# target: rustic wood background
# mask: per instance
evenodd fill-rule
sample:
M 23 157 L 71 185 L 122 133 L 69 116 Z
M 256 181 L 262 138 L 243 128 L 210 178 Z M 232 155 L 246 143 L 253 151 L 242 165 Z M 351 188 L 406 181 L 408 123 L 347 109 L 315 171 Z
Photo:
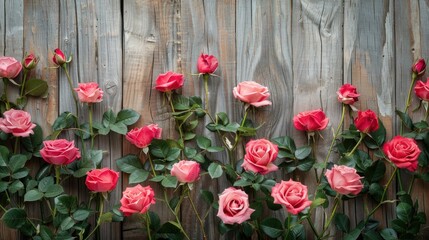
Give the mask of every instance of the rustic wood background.
M 0 54 L 21 59 L 27 53 L 32 52 L 41 57 L 37 73 L 50 83 L 49 99 L 32 101 L 26 108 L 47 133 L 59 113 L 73 110 L 74 106 L 65 76 L 51 67 L 52 51 L 58 47 L 74 58 L 69 68 L 74 82 L 97 81 L 106 92 L 104 101 L 97 106 L 98 116 L 107 109 L 132 108 L 143 114 L 137 126 L 157 122 L 164 130 L 163 137 L 174 136 L 174 123 L 169 119 L 168 110 L 159 93 L 151 89 L 158 74 L 170 70 L 185 74 L 186 80 L 182 93 L 188 95 L 203 95 L 201 81 L 194 76 L 198 55 L 203 52 L 217 56 L 220 64 L 216 73 L 222 77 L 210 81 L 211 107 L 213 111 L 225 111 L 236 121 L 241 115 L 241 104 L 232 97 L 232 88 L 242 81 L 253 80 L 269 87 L 273 104 L 250 117 L 265 124 L 257 136 L 267 138 L 292 134 L 302 145 L 306 140 L 301 132 L 296 131 L 291 123 L 292 116 L 298 112 L 322 107 L 330 119 L 330 127 L 336 127 L 340 119 L 341 106 L 336 100 L 336 90 L 344 83 L 351 83 L 357 86 L 362 96 L 356 106 L 361 109 L 370 108 L 379 114 L 387 130 L 389 139 L 397 133 L 398 120 L 394 117 L 394 108 L 403 109 L 410 78 L 410 64 L 419 57 L 429 57 L 429 2 L 422 0 L 263 0 L 256 1 L 240 0 L 71 0 L 52 1 L 43 0 L 0 0 Z M 137 150 L 116 136 L 99 138 L 97 147 L 107 152 L 102 164 L 116 169 L 115 159 Z M 102 229 L 103 239 L 142 239 L 138 224 L 129 220 L 124 224 L 105 225 Z M 353 227 L 357 219 L 362 219 L 364 213 L 362 197 L 345 203 L 342 210 L 350 216 Z M 422 183 L 417 181 L 413 193 L 419 201 L 421 209 L 429 213 L 429 194 Z M 193 239 L 201 239 L 196 220 L 184 213 L 183 220 Z M 206 222 L 206 229 L 210 239 L 220 239 L 216 228 L 217 220 L 215 214 L 211 214 Z M 198 184 L 219 194 L 226 186 L 224 182 L 216 183 L 204 177 Z M 394 217 L 394 206 L 381 209 L 375 216 L 385 224 Z M 331 130 L 327 130 L 320 145 L 321 159 L 332 138 Z M 85 185 L 73 182 L 68 190 L 77 195 L 85 194 Z M 15 239 L 17 234 L 0 226 L 0 239 Z M 118 188 L 112 195 L 109 205 L 119 202 L 122 190 Z M 168 211 L 157 204 L 153 210 L 168 218 Z M 301 180 L 308 185 L 314 185 L 314 178 L 306 175 Z M 196 194 L 195 198 L 202 209 L 206 207 Z M 121 183 L 123 189 L 127 186 L 125 175 Z M 277 174 L 276 179 L 281 180 L 283 175 Z M 320 213 L 316 220 L 322 224 Z M 183 212 L 189 211 L 189 206 L 185 206 Z M 393 189 L 389 196 L 394 196 Z

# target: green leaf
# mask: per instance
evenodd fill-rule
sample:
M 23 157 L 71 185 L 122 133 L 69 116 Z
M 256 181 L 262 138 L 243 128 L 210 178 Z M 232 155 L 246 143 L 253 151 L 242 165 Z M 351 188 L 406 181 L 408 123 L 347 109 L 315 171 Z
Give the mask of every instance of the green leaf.
M 157 139 L 153 139 L 150 145 L 149 144 L 150 152 L 150 153 L 156 157 L 161 159 L 165 159 L 168 155 L 170 148 L 170 147 L 166 141 L 165 140 Z
M 8 227 L 14 229 L 18 229 L 22 227 L 25 223 L 26 221 L 27 215 L 24 209 L 15 208 L 11 208 L 4 213 L 1 219 Z
M 315 162 L 316 161 L 312 158 L 306 158 L 306 159 L 299 161 L 298 162 L 296 167 L 300 170 L 305 172 L 310 170 L 313 166 Z
M 405 113 L 398 110 L 395 111 L 395 112 L 399 117 L 402 121 L 402 122 L 408 129 L 412 129 L 413 125 L 412 121 L 408 114 Z
M 73 127 L 77 120 L 76 116 L 69 112 L 63 112 L 54 122 L 52 128 L 55 131 L 62 130 L 66 128 L 70 128 Z
M 48 83 L 45 81 L 41 79 L 28 79 L 25 84 L 24 87 L 24 94 L 27 95 L 38 97 L 42 97 L 47 96 L 48 87 Z
M 0 181 L 0 193 L 5 191 L 6 190 L 7 190 L 9 183 L 9 182 Z
M 21 138 L 21 143 L 24 148 L 29 152 L 34 153 L 40 150 L 43 142 L 43 132 L 41 127 L 37 124 L 36 123 L 36 127 L 32 129 L 34 133 L 30 135 L 31 136 L 25 138 Z
M 215 152 L 220 152 L 224 150 L 224 148 L 220 146 L 213 146 L 209 147 L 206 149 L 207 151 L 212 153 Z
M 116 163 L 119 169 L 124 172 L 127 173 L 131 174 L 133 172 L 140 169 L 143 169 L 143 165 L 142 164 L 136 155 L 129 154 L 117 160 Z
M 373 162 L 373 164 L 365 170 L 365 179 L 370 183 L 372 183 L 377 182 L 383 178 L 386 170 L 385 163 L 380 160 L 376 160 L 378 161 Z
M 391 228 L 386 228 L 380 231 L 380 233 L 381 237 L 385 240 L 397 240 L 398 238 L 397 234 L 396 234 L 395 230 L 394 230 Z
M 173 176 L 169 175 L 166 175 L 164 179 L 162 179 L 161 184 L 163 187 L 170 188 L 176 188 L 178 183 L 177 178 Z
M 15 154 L 17 155 L 12 155 L 12 156 L 9 161 L 9 167 L 13 173 L 20 169 L 24 167 L 27 160 L 27 157 L 25 155 L 19 154 Z
M 77 208 L 77 198 L 74 196 L 62 195 L 55 198 L 55 204 L 57 208 L 58 212 L 62 213 L 63 214 L 69 214 L 70 212 L 74 212 Z
M 231 132 L 236 133 L 237 131 L 240 127 L 240 125 L 238 123 L 234 122 L 232 123 L 230 123 L 225 126 L 220 125 L 219 130 L 226 132 Z
M 64 191 L 63 187 L 62 186 L 58 184 L 53 184 L 55 185 L 50 185 L 47 189 L 47 191 L 45 193 L 45 197 L 49 198 L 58 196 L 59 195 L 63 193 Z
M 262 221 L 260 225 L 263 232 L 267 235 L 272 238 L 277 238 L 282 235 L 283 231 L 283 226 L 280 220 L 279 220 L 275 218 L 267 218 Z
M 129 177 L 129 184 L 132 184 L 144 182 L 148 177 L 149 176 L 149 172 L 143 169 L 138 169 L 134 171 L 133 171 Z
M 216 114 L 216 119 L 220 124 L 225 125 L 229 124 L 229 120 L 228 115 L 224 112 L 220 112 Z
M 116 123 L 116 116 L 112 109 L 110 109 L 103 114 L 102 122 L 103 126 L 107 128 Z
M 20 190 L 24 189 L 24 184 L 19 180 L 15 180 L 15 181 L 11 183 L 8 187 L 9 192 L 11 193 L 15 193 Z
M 412 218 L 413 212 L 412 206 L 406 203 L 402 202 L 401 202 L 397 205 L 396 210 L 396 214 L 398 218 L 399 219 L 406 223 L 410 222 Z
M 38 190 L 34 189 L 29 191 L 24 195 L 24 201 L 27 202 L 40 200 L 44 195 L 43 193 Z
M 382 186 L 378 183 L 371 183 L 369 187 L 369 192 L 368 192 L 376 201 L 380 202 L 381 200 L 383 190 L 384 190 Z
M 21 96 L 23 97 L 18 97 L 16 100 L 16 105 L 17 105 L 19 109 L 24 109 L 28 101 L 27 97 L 25 96 Z
M 306 240 L 306 234 L 304 226 L 301 224 L 296 224 L 291 227 L 292 239 L 295 240 Z
M 51 229 L 48 227 L 44 225 L 40 225 L 40 236 L 42 239 L 43 240 L 49 240 L 54 239 L 54 237 Z
M 212 204 L 214 202 L 214 198 L 213 194 L 209 191 L 205 190 L 203 190 L 201 188 L 200 193 L 204 201 L 205 200 L 208 204 Z
M 285 149 L 289 151 L 290 152 L 295 152 L 296 148 L 296 147 L 295 143 L 293 139 L 287 136 L 282 136 L 284 137 L 280 137 L 273 139 L 273 142 L 281 149 Z
M 21 168 L 14 172 L 11 176 L 13 179 L 19 179 L 27 177 L 29 173 L 29 169 L 25 168 Z
M 67 217 L 62 221 L 60 226 L 61 230 L 65 231 L 66 230 L 70 229 L 71 228 L 75 225 L 75 221 L 69 216 L 70 217 Z
M 199 148 L 204 149 L 206 149 L 212 145 L 211 140 L 203 136 L 197 136 L 196 139 L 197 144 Z
M 156 176 L 150 179 L 150 181 L 156 182 L 160 182 L 166 177 L 163 175 L 160 175 Z
M 173 105 L 175 110 L 179 110 L 181 111 L 188 110 L 189 108 L 189 99 L 186 97 L 182 95 L 175 95 L 173 99 Z
M 6 167 L 8 162 L 9 162 L 9 151 L 7 147 L 0 145 L 0 167 Z
M 131 109 L 123 109 L 117 113 L 116 123 L 122 123 L 128 126 L 133 124 L 137 122 L 140 117 L 140 114 L 135 111 Z
M 126 134 L 128 130 L 126 125 L 125 124 L 121 122 L 117 122 L 117 123 L 110 125 L 110 129 L 115 132 L 119 134 L 125 135 Z
M 222 167 L 220 164 L 214 162 L 210 164 L 208 168 L 208 172 L 210 176 L 212 179 L 219 178 L 221 175 L 222 177 L 223 172 Z
M 103 214 L 100 218 L 100 223 L 108 222 L 112 222 L 113 214 L 112 212 L 107 212 Z
M 239 187 L 243 187 L 252 185 L 252 182 L 245 178 L 242 178 L 234 182 L 233 186 Z
M 197 154 L 197 150 L 193 148 L 187 147 L 185 147 L 184 152 L 185 156 L 189 159 L 191 159 Z
M 91 211 L 84 209 L 79 209 L 77 210 L 73 213 L 72 218 L 77 221 L 82 221 L 86 220 L 89 216 L 91 212 Z
M 300 160 L 304 159 L 310 155 L 311 153 L 311 146 L 306 145 L 308 146 L 304 146 L 297 148 L 299 149 L 296 149 L 295 153 L 295 157 Z
M 335 215 L 334 222 L 336 227 L 341 231 L 347 233 L 350 231 L 350 221 L 347 215 L 346 215 L 342 213 L 336 213 Z
M 372 149 L 374 149 L 378 148 L 384 144 L 386 137 L 386 130 L 381 120 L 379 118 L 379 128 L 375 131 L 370 134 L 371 138 L 370 139 L 375 142 L 375 145 L 373 147 L 370 143 L 370 141 L 366 140 L 369 138 L 365 138 L 364 141 L 367 146 Z

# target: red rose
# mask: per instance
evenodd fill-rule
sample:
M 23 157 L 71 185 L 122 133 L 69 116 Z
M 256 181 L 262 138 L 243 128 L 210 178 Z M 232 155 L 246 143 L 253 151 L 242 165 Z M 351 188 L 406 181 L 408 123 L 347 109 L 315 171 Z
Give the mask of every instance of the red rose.
M 219 196 L 219 206 L 217 216 L 226 224 L 232 224 L 236 223 L 240 224 L 250 219 L 251 214 L 256 210 L 250 208 L 248 199 L 248 195 L 243 191 L 239 189 L 233 188 L 235 187 L 231 187 L 224 190 Z
M 150 145 L 150 144 L 154 138 L 157 139 L 161 138 L 162 130 L 162 128 L 159 128 L 157 124 L 151 124 L 141 128 L 135 128 L 131 130 L 126 134 L 126 138 L 127 140 L 138 148 L 145 148 Z
M 372 110 L 369 109 L 365 111 L 358 111 L 358 116 L 355 118 L 354 123 L 356 127 L 360 132 L 364 133 L 368 133 L 376 131 L 379 127 L 378 119 L 376 115 Z
M 199 73 L 204 74 L 212 74 L 216 70 L 218 66 L 218 62 L 217 58 L 212 55 L 205 54 L 201 54 L 199 58 L 198 57 L 197 68 Z
M 414 88 L 414 91 L 417 97 L 422 100 L 425 101 L 429 101 L 429 77 L 426 82 L 427 83 L 425 83 L 421 81 L 420 80 L 416 82 L 416 84 Z
M 287 181 L 282 181 L 274 186 L 271 191 L 271 195 L 274 199 L 274 203 L 283 205 L 290 214 L 296 215 L 302 211 L 306 208 L 311 205 L 312 202 L 308 200 L 308 193 L 307 186 L 303 185 L 302 183 L 291 180 Z
M 129 216 L 135 213 L 142 213 L 140 214 L 146 213 L 151 205 L 155 203 L 155 194 L 153 190 L 150 186 L 143 187 L 139 184 L 135 185 L 137 186 L 131 187 L 127 187 L 125 191 L 123 192 L 123 196 L 120 201 L 121 205 L 119 209 L 123 212 L 124 216 Z
M 236 99 L 238 99 L 243 102 L 247 103 L 256 107 L 260 107 L 270 105 L 272 104 L 271 101 L 267 100 L 270 96 L 270 94 L 268 88 L 257 83 L 253 81 L 245 81 L 240 83 L 235 87 L 233 89 L 233 94 Z
M 79 100 L 82 102 L 91 103 L 102 102 L 103 92 L 99 87 L 98 83 L 92 82 L 88 82 L 90 83 L 79 83 L 77 88 L 73 89 L 77 92 Z
M 60 66 L 71 61 L 71 57 L 68 61 L 64 53 L 58 48 L 57 47 L 54 51 L 54 54 L 52 59 L 54 64 L 57 64 L 55 65 Z
M 194 161 L 191 161 L 183 160 L 178 162 L 173 165 L 171 171 L 171 175 L 176 177 L 180 183 L 191 183 L 198 179 L 199 178 L 200 168 L 200 164 Z
M 362 177 L 357 174 L 356 169 L 347 166 L 341 165 L 335 165 L 331 169 L 327 170 L 325 174 L 329 184 L 333 190 L 341 194 L 346 195 L 352 194 L 356 195 L 360 193 L 363 187 L 361 180 Z
M 295 127 L 297 130 L 310 132 L 319 131 L 324 129 L 327 127 L 329 120 L 321 109 L 316 109 L 318 110 L 306 111 L 302 112 L 297 115 L 293 117 L 293 123 Z
M 337 97 L 338 101 L 343 103 L 346 104 L 353 104 L 357 101 L 360 94 L 357 93 L 357 91 L 356 87 L 348 83 L 341 86 L 337 92 Z
M 66 165 L 72 162 L 81 157 L 79 149 L 74 146 L 74 141 L 68 141 L 64 139 L 58 139 L 56 140 L 48 140 L 43 142 L 44 147 L 40 150 L 40 154 L 45 161 L 51 164 L 58 165 Z
M 426 66 L 425 60 L 421 58 L 422 59 L 418 59 L 413 65 L 412 68 L 412 72 L 416 74 L 416 75 L 420 75 L 424 73 L 425 72 Z
M 418 158 L 421 152 L 415 140 L 411 138 L 408 138 L 400 136 L 395 136 L 391 141 L 387 142 L 383 145 L 383 151 L 387 158 L 399 168 L 405 168 L 412 172 L 414 172 L 417 168 L 418 162 Z
M 169 71 L 169 72 L 164 73 L 159 75 L 156 80 L 155 89 L 162 92 L 169 92 L 173 90 L 177 89 L 183 86 L 184 82 L 184 76 L 181 74 Z
M 32 123 L 31 120 L 31 115 L 27 112 L 20 110 L 11 109 L 9 110 L 4 112 L 3 114 L 3 118 L 0 118 L 0 130 L 6 133 L 11 133 L 13 136 L 18 137 L 28 137 L 29 135 L 34 133 L 33 130 L 36 126 L 36 124 Z
M 117 184 L 117 182 L 119 178 L 119 173 L 108 168 L 104 168 L 100 169 L 94 169 L 88 172 L 87 173 L 85 184 L 90 191 L 97 192 L 106 192 L 114 190 Z
M 0 77 L 3 78 L 7 78 L 11 79 L 15 78 L 21 71 L 22 69 L 22 64 L 14 58 L 12 57 L 8 57 L 2 56 L 4 57 L 0 57 Z
M 36 67 L 39 60 L 34 54 L 30 54 L 28 55 L 27 55 L 23 61 L 23 63 L 22 64 L 25 69 L 30 70 L 35 68 Z
M 272 163 L 277 159 L 278 151 L 278 146 L 265 139 L 259 139 L 257 140 L 250 140 L 246 145 L 244 158 L 242 166 L 246 171 L 251 171 L 257 173 L 263 174 L 264 175 L 277 170 L 279 168 Z

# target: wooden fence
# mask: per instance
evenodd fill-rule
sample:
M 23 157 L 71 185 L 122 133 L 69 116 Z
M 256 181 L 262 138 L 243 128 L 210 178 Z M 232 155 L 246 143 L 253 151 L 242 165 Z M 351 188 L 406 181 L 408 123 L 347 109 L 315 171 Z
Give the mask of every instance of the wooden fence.
M 241 81 L 254 80 L 270 88 L 273 105 L 258 112 L 254 118 L 265 124 L 258 133 L 258 137 L 294 136 L 300 145 L 305 142 L 304 136 L 292 127 L 292 116 L 298 112 L 322 107 L 330 119 L 329 128 L 337 126 L 342 108 L 336 99 L 336 90 L 344 83 L 352 83 L 358 88 L 362 96 L 356 106 L 360 109 L 371 109 L 378 113 L 388 132 L 389 139 L 397 133 L 398 123 L 394 115 L 395 108 L 403 109 L 410 78 L 410 66 L 417 57 L 429 57 L 429 1 L 419 0 L 263 0 L 258 1 L 236 0 L 65 0 L 58 1 L 37 0 L 0 0 L 0 54 L 21 59 L 26 52 L 32 52 L 41 57 L 37 74 L 49 82 L 50 90 L 48 99 L 31 101 L 26 109 L 47 133 L 60 112 L 73 111 L 74 107 L 65 76 L 49 66 L 53 50 L 58 47 L 74 58 L 69 68 L 74 83 L 80 82 L 97 81 L 106 93 L 103 102 L 95 108 L 99 115 L 107 109 L 131 108 L 143 114 L 137 125 L 157 122 L 164 130 L 163 137 L 174 136 L 174 123 L 169 119 L 168 110 L 159 94 L 153 90 L 154 81 L 159 73 L 171 70 L 185 74 L 186 78 L 182 94 L 203 96 L 201 82 L 195 75 L 197 58 L 201 52 L 217 55 L 220 64 L 216 73 L 221 77 L 209 82 L 211 98 L 210 107 L 213 111 L 223 111 L 236 120 L 240 117 L 241 105 L 232 96 L 232 89 Z M 115 136 L 98 140 L 97 146 L 107 152 L 102 165 L 116 168 L 115 160 L 127 153 L 138 151 Z M 128 221 L 124 224 L 113 224 L 102 228 L 103 239 L 142 239 L 138 224 Z M 342 210 L 350 216 L 352 227 L 356 224 L 355 219 L 361 219 L 364 213 L 362 197 L 345 203 Z M 422 182 L 417 181 L 413 194 L 419 201 L 421 210 L 429 212 L 428 192 Z M 193 239 L 201 239 L 199 230 L 192 231 L 197 224 L 196 219 L 183 214 L 183 220 Z M 205 225 L 211 240 L 220 238 L 215 226 L 218 221 L 212 213 Z M 206 178 L 197 185 L 219 193 L 226 187 L 226 183 L 216 183 Z M 394 207 L 389 206 L 377 212 L 376 217 L 386 224 L 395 216 Z M 71 183 L 69 190 L 74 195 L 85 194 L 85 185 Z M 326 150 L 332 137 L 331 130 L 326 130 L 320 148 Z M 0 228 L 0 239 L 16 239 L 16 233 Z M 112 193 L 109 205 L 117 204 L 123 190 L 119 188 Z M 169 216 L 163 207 L 154 208 L 163 217 Z M 306 185 L 314 185 L 314 178 L 301 179 Z M 126 176 L 121 181 L 124 189 L 127 185 Z M 277 174 L 276 179 L 285 179 L 281 174 Z M 395 196 L 393 191 L 388 193 L 390 197 Z M 187 205 L 183 211 L 190 210 Z

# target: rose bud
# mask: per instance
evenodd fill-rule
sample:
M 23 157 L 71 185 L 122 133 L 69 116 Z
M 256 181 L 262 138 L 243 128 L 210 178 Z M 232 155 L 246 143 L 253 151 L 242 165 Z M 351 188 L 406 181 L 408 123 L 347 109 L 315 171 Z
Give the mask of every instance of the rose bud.
M 247 193 L 239 189 L 233 188 L 235 187 L 231 187 L 224 190 L 219 196 L 219 204 L 217 216 L 226 224 L 232 224 L 236 223 L 240 224 L 250 219 L 251 214 L 256 210 L 250 208 L 248 197 Z
M 399 168 L 403 168 L 407 169 L 412 172 L 416 171 L 418 164 L 418 158 L 421 152 L 415 140 L 411 138 L 408 138 L 400 136 L 395 136 L 391 141 L 387 142 L 383 145 L 383 151 L 387 158 Z
M 102 102 L 103 92 L 99 87 L 98 83 L 92 82 L 88 82 L 90 83 L 79 83 L 77 88 L 73 89 L 77 92 L 79 100 L 82 102 L 91 103 L 93 103 Z
M 246 171 L 250 171 L 264 175 L 274 171 L 278 170 L 278 167 L 272 163 L 276 160 L 278 153 L 278 146 L 265 139 L 259 139 L 257 140 L 250 140 L 246 145 L 244 158 L 242 166 Z
M 425 60 L 422 58 L 418 59 L 413 65 L 412 68 L 412 72 L 418 76 L 419 75 L 423 74 L 425 72 L 426 66 Z
M 3 56 L 5 57 L 0 57 L 0 77 L 5 78 L 12 79 L 14 78 L 21 72 L 22 68 L 22 64 L 14 58 L 12 57 L 7 57 Z
M 54 165 L 66 165 L 72 162 L 81 157 L 79 149 L 74 146 L 74 141 L 68 141 L 64 139 L 58 139 L 56 140 L 47 140 L 43 142 L 44 147 L 40 150 L 40 154 L 43 159 L 47 162 Z
M 329 120 L 321 109 L 315 109 L 317 110 L 306 111 L 299 113 L 295 116 L 293 118 L 293 123 L 296 129 L 302 131 L 311 132 L 323 130 L 328 126 Z
M 114 190 L 117 184 L 117 182 L 119 178 L 119 173 L 108 168 L 104 168 L 100 169 L 94 169 L 88 172 L 87 173 L 85 184 L 90 191 L 95 192 L 106 192 Z
M 235 98 L 241 101 L 249 104 L 256 107 L 260 107 L 270 105 L 272 104 L 271 101 L 267 100 L 270 96 L 270 94 L 268 88 L 257 83 L 253 81 L 245 81 L 240 83 L 235 87 L 233 89 L 233 94 Z
M 34 134 L 33 130 L 36 126 L 36 124 L 32 123 L 31 120 L 31 116 L 28 112 L 21 110 L 10 109 L 10 110 L 4 112 L 3 114 L 3 118 L 0 118 L 0 130 L 6 133 L 11 133 L 13 136 L 18 137 L 27 137 L 31 134 Z
M 308 201 L 308 193 L 307 186 L 303 185 L 302 183 L 291 180 L 287 181 L 282 181 L 274 186 L 271 191 L 271 195 L 274 199 L 274 203 L 283 205 L 290 214 L 296 215 L 311 205 L 312 201 Z
M 352 105 L 353 104 L 357 101 L 360 94 L 357 93 L 357 91 L 356 87 L 352 85 L 347 83 L 340 87 L 338 91 L 337 92 L 337 97 L 338 101 L 343 103 Z
M 138 148 L 145 148 L 149 146 L 153 139 L 157 139 L 161 138 L 162 130 L 162 128 L 159 128 L 157 124 L 151 124 L 140 128 L 135 128 L 129 131 L 125 136 L 127 140 Z
M 39 60 L 34 54 L 30 54 L 24 59 L 22 64 L 25 69 L 30 70 L 35 68 L 36 67 Z
M 429 77 L 426 82 L 427 83 L 425 83 L 421 81 L 420 80 L 416 82 L 416 84 L 414 88 L 414 91 L 417 97 L 422 100 L 425 101 L 429 101 Z
M 334 165 L 333 169 L 328 169 L 325 174 L 328 182 L 332 189 L 340 194 L 347 195 L 351 194 L 356 195 L 360 193 L 363 187 L 361 180 L 362 177 L 357 174 L 356 169 L 347 166 L 341 165 Z
M 71 56 L 67 61 L 67 59 L 64 53 L 58 48 L 57 47 L 54 51 L 53 59 L 52 59 L 54 64 L 57 64 L 55 65 L 60 66 L 71 61 Z
M 170 92 L 183 86 L 184 82 L 184 77 L 182 74 L 176 73 L 170 71 L 163 74 L 161 74 L 157 77 L 155 86 L 154 88 L 159 91 L 164 92 Z
M 146 213 L 151 205 L 155 203 L 155 194 L 153 190 L 150 186 L 143 187 L 139 184 L 135 185 L 137 186 L 131 187 L 127 187 L 123 193 L 123 197 L 119 200 L 121 205 L 119 209 L 125 216 L 129 216 L 134 213 L 138 213 L 142 214 Z
M 201 74 L 212 74 L 216 70 L 218 66 L 218 62 L 217 58 L 212 55 L 205 54 L 201 54 L 199 58 L 198 57 L 197 66 L 198 72 Z
M 372 110 L 369 109 L 365 111 L 358 111 L 358 116 L 355 118 L 354 123 L 356 127 L 360 132 L 364 133 L 368 133 L 376 131 L 379 127 L 378 119 L 376 115 Z
M 199 178 L 200 168 L 200 164 L 194 161 L 191 161 L 183 160 L 178 162 L 173 165 L 171 171 L 171 175 L 176 177 L 179 182 L 184 183 L 191 183 L 195 181 Z

